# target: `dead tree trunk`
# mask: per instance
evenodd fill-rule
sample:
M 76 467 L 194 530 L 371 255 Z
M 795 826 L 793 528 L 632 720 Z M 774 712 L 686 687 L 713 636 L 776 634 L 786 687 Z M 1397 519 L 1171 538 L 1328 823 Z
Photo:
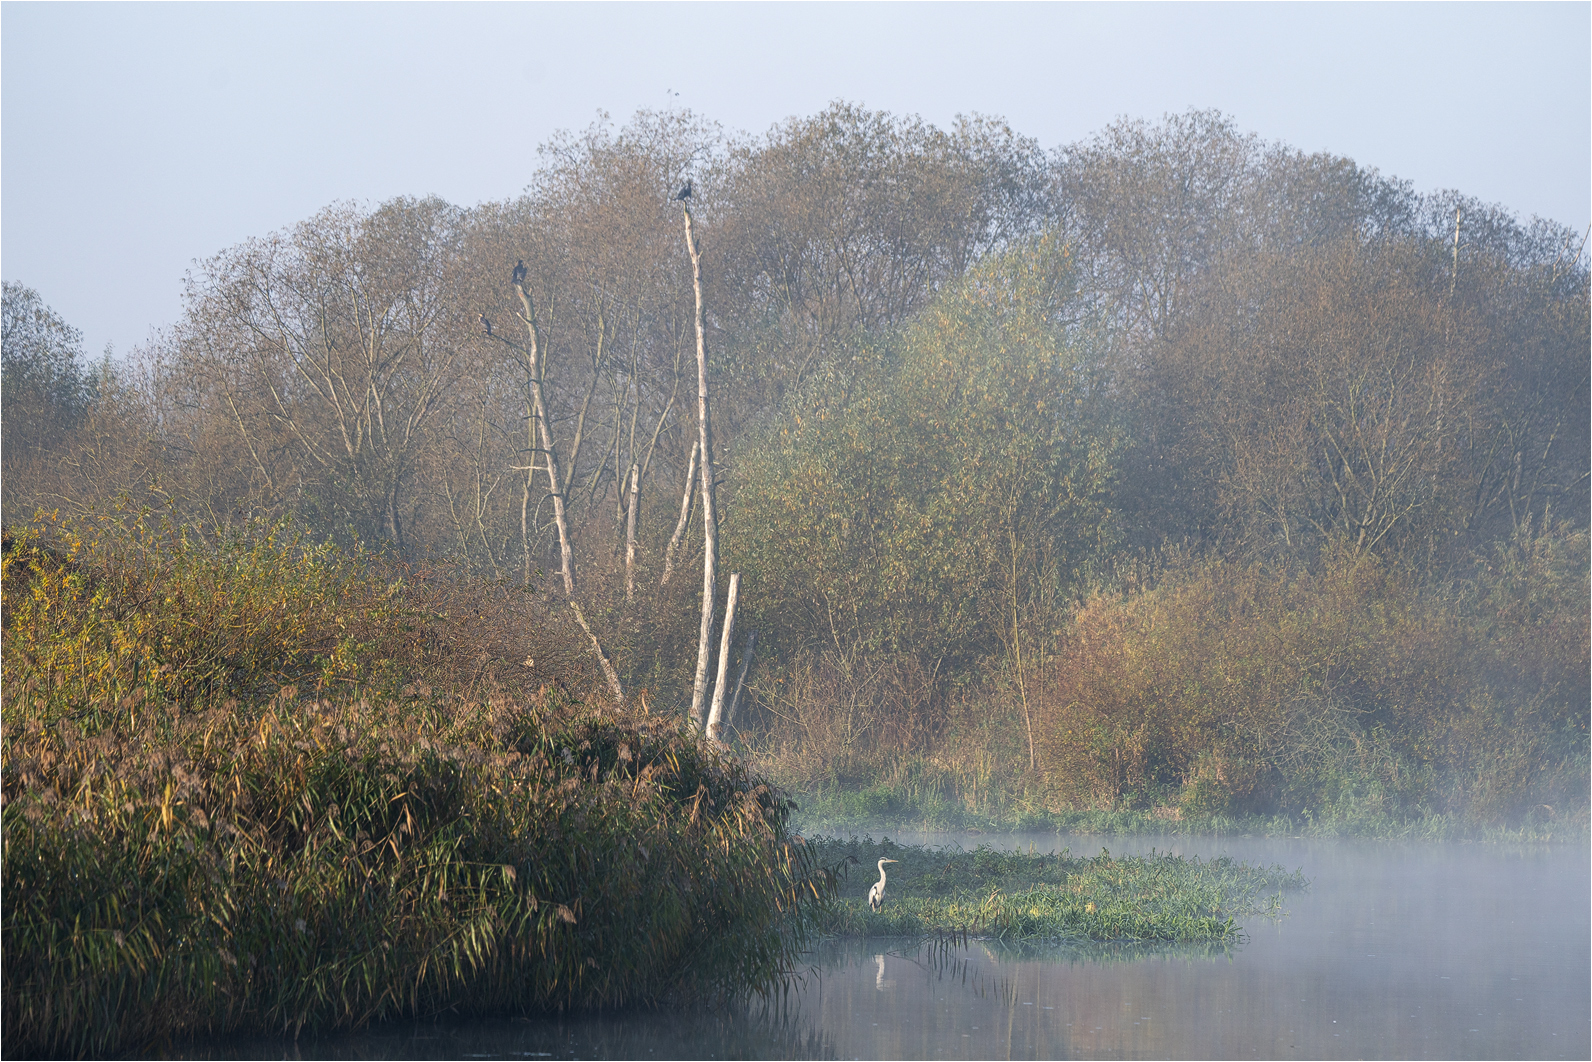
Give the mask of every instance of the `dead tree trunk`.
M 542 452 L 548 473 L 561 554 L 561 574 L 567 596 L 573 598 L 574 590 L 573 559 L 565 508 L 565 493 L 550 421 L 547 415 L 542 378 L 543 370 L 539 345 L 539 334 L 532 300 L 523 282 L 515 284 L 524 311 L 521 317 L 528 327 L 530 388 L 532 395 L 532 415 L 540 431 Z
M 618 674 L 602 647 L 600 641 L 590 628 L 578 603 L 571 599 L 570 604 L 579 624 L 590 640 L 599 661 L 603 674 L 616 703 L 623 703 L 623 690 Z
M 522 469 L 525 476 L 520 514 L 523 560 L 523 584 L 530 586 L 532 579 L 532 566 L 530 524 L 530 496 L 534 487 L 536 439 L 534 423 L 534 415 L 528 407 L 526 419 L 529 449 L 532 455 L 531 463 Z
M 1026 694 L 1026 686 L 1020 640 L 1020 622 L 1018 592 L 1018 559 L 1019 545 L 1015 531 L 1009 528 L 1012 564 L 1012 641 L 1030 756 L 1030 771 L 1037 771 L 1037 762 L 1031 712 Z
M 698 376 L 698 400 L 700 461 L 699 472 L 703 507 L 704 539 L 703 587 L 698 659 L 694 678 L 691 718 L 699 728 L 704 725 L 703 712 L 711 647 L 716 576 L 717 521 L 714 499 L 714 468 L 712 446 L 703 297 L 699 248 L 695 238 L 693 220 L 688 202 L 683 202 L 688 251 L 691 259 L 695 304 L 695 323 Z
M 727 672 L 731 648 L 740 579 L 740 573 L 732 573 L 730 577 L 725 617 L 723 627 L 716 678 L 711 707 L 705 732 L 710 739 L 718 740 L 724 712 L 725 697 L 727 686 Z
M 625 521 L 626 535 L 625 572 L 627 605 L 634 602 L 634 570 L 636 551 L 636 539 L 640 468 L 636 463 L 632 462 L 630 472 L 626 517 Z

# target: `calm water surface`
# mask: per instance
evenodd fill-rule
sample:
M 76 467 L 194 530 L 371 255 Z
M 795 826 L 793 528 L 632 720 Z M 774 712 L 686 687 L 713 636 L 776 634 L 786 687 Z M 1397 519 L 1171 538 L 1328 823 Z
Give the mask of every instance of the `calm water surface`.
M 846 942 L 812 955 L 813 971 L 781 1012 L 654 1012 L 461 1024 L 407 1023 L 312 1041 L 234 1041 L 185 1052 L 183 1057 L 238 1058 L 1585 1058 L 1592 1056 L 1592 869 L 1586 848 L 1473 846 L 1211 837 L 1121 838 L 907 833 L 901 842 L 1073 851 L 1077 855 L 1162 851 L 1205 857 L 1220 855 L 1303 870 L 1311 886 L 1285 896 L 1286 918 L 1244 917 L 1246 943 L 1226 951 L 1100 949 L 1090 954 L 973 941 L 965 948 L 918 947 L 899 941 Z

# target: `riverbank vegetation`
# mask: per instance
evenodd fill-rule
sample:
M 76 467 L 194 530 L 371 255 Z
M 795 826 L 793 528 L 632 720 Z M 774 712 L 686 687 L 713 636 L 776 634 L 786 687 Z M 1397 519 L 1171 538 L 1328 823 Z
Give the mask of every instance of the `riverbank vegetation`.
M 1114 858 L 1105 850 L 1093 857 L 1073 856 L 1069 850 L 1039 854 L 919 846 L 820 837 L 808 840 L 822 862 L 844 867 L 837 903 L 820 918 L 820 930 L 834 936 L 974 936 L 1008 941 L 1238 943 L 1243 931 L 1235 919 L 1245 915 L 1276 916 L 1282 912 L 1283 893 L 1307 886 L 1300 874 L 1280 867 L 1251 867 L 1223 857 L 1207 860 L 1160 854 Z M 890 859 L 883 910 L 871 911 L 866 898 L 880 858 Z
M 1578 788 L 1585 770 L 1586 535 L 1562 526 L 1539 533 L 1529 527 L 1444 586 L 1424 585 L 1410 572 L 1351 555 L 1327 559 L 1313 570 L 1185 561 L 1137 593 L 1099 593 L 1073 611 L 1067 631 L 1030 681 L 1044 783 L 998 764 L 1021 762 L 1019 706 L 1008 692 L 1003 731 L 970 714 L 940 757 L 887 755 L 871 786 L 817 785 L 802 806 L 808 828 L 1013 828 L 1092 832 L 1209 832 L 1585 840 L 1588 823 Z M 947 765 L 952 755 L 970 764 L 960 771 Z
M 304 540 L 284 528 L 203 544 L 145 514 L 49 524 L 7 536 L 4 560 L 4 1035 L 9 1052 L 103 1057 L 175 1038 L 243 1031 L 285 1033 L 437 1012 L 509 1013 L 770 991 L 792 970 L 830 879 L 789 827 L 790 803 L 667 717 L 571 703 L 555 644 L 565 640 L 528 595 L 460 587 Z
M 105 513 L 123 496 L 212 546 L 292 521 L 314 540 L 418 573 L 405 591 L 458 602 L 399 636 L 329 628 L 309 658 L 332 690 L 401 672 L 427 642 L 445 654 L 490 635 L 498 648 L 456 654 L 457 668 L 556 667 L 570 695 L 678 717 L 713 684 L 724 694 L 723 734 L 755 772 L 799 794 L 807 821 L 1205 829 L 1586 839 L 1589 819 L 1589 275 L 1584 234 L 1454 192 L 1424 193 L 1359 161 L 1262 142 L 1211 111 L 1119 123 L 1051 152 L 992 117 L 961 118 L 948 129 L 842 103 L 747 138 L 677 110 L 557 138 L 520 198 L 463 209 L 432 198 L 332 206 L 292 228 L 223 250 L 194 269 L 181 319 L 128 362 L 88 368 L 68 326 L 18 283 L 6 284 L 4 513 L 12 527 L 44 512 Z M 705 529 L 694 523 L 699 481 L 717 485 L 718 567 L 741 574 L 738 618 L 726 639 L 724 579 L 701 638 Z M 703 311 L 673 192 L 690 179 Z M 691 400 L 698 349 L 715 401 L 708 434 Z M 695 648 L 722 645 L 716 670 Z

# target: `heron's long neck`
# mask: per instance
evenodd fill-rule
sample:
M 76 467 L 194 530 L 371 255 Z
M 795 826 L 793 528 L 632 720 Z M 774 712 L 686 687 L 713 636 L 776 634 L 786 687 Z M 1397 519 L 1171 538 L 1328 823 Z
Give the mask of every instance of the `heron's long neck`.
M 881 875 L 880 882 L 878 883 L 881 888 L 886 884 L 886 872 L 883 864 L 880 864 L 879 869 Z

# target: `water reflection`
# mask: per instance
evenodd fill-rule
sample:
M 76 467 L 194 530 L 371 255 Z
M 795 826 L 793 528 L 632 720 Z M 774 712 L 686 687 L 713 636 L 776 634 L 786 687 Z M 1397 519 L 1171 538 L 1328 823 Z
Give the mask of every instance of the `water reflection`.
M 755 1007 L 722 1012 L 695 1009 L 683 1011 L 630 1011 L 616 1014 L 460 1022 L 419 1022 L 388 1025 L 355 1033 L 297 1040 L 241 1039 L 178 1051 L 166 1057 L 225 1059 L 677 1059 L 829 1059 L 839 1057 L 834 1038 L 811 1023 L 803 1023 L 794 1011 Z
M 692 1009 L 462 1024 L 414 1023 L 294 1044 L 277 1041 L 235 1041 L 181 1052 L 189 1058 L 897 1058 L 1244 1057 L 1585 1058 L 1592 1053 L 1592 969 L 1588 854 L 1584 849 L 1163 837 L 1110 840 L 1113 854 L 1157 850 L 1301 867 L 1313 885 L 1286 898 L 1287 918 L 1244 918 L 1247 940 L 1237 948 L 1124 944 L 1010 945 L 984 940 L 836 942 L 815 952 L 803 981 L 773 1006 L 748 1005 L 725 1012 Z M 1011 847 L 1092 851 L 1099 838 L 1008 838 Z M 904 842 L 976 844 L 987 837 L 900 837 Z
M 1078 1055 L 1185 1054 L 1163 1039 L 1139 1036 L 1125 1053 L 1121 1046 L 1096 1044 L 1107 1025 L 1118 1026 L 1116 1001 L 1103 1008 L 1087 1001 L 1105 969 L 1130 970 L 1140 977 L 1152 963 L 1172 963 L 1185 971 L 1232 962 L 1235 953 L 1215 945 L 1125 945 L 1059 949 L 973 939 L 965 945 L 948 941 L 922 943 L 900 942 L 884 950 L 878 941 L 840 941 L 821 948 L 815 973 L 799 995 L 799 1009 L 788 1018 L 831 1035 L 836 1049 L 844 1057 L 910 1058 L 1071 1057 Z M 1149 1028 L 1151 1015 L 1129 1015 L 1129 1027 Z

